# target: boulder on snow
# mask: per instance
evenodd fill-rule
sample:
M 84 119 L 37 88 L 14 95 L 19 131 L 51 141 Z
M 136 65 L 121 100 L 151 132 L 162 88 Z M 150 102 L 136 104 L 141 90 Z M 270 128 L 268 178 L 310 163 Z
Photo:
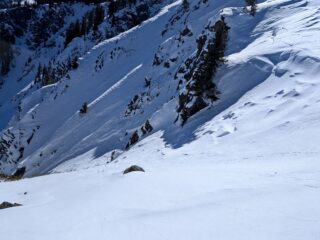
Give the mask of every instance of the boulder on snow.
M 3 202 L 0 204 L 0 209 L 3 209 L 13 207 L 21 206 L 23 205 L 16 203 L 5 202 L 7 201 Z
M 129 168 L 125 169 L 126 170 L 122 173 L 125 174 L 135 171 L 138 171 L 145 172 L 145 171 L 142 167 L 135 165 L 130 166 Z

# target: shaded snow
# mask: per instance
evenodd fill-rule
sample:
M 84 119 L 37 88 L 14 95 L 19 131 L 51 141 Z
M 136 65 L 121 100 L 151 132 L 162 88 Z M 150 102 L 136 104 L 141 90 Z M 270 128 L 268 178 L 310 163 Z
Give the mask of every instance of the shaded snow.
M 38 162 L 38 152 L 57 150 L 57 155 L 43 160 L 45 164 L 37 173 L 52 171 L 50 175 L 20 180 L 18 182 L 0 182 L 0 201 L 20 202 L 23 206 L 0 211 L 0 236 L 5 236 L 5 240 L 26 239 L 113 239 L 117 240 L 132 239 L 228 239 L 320 240 L 320 164 L 319 160 L 320 112 L 320 44 L 320 10 L 315 1 L 268 0 L 258 5 L 258 14 L 253 18 L 244 12 L 238 1 L 217 1 L 216 5 L 195 12 L 190 21 L 194 32 L 207 22 L 208 18 L 218 18 L 220 13 L 225 14 L 228 24 L 232 27 L 228 52 L 228 61 L 219 71 L 216 80 L 221 94 L 219 102 L 193 117 L 183 128 L 174 123 L 176 100 L 171 98 L 170 84 L 167 72 L 160 73 L 154 68 L 154 75 L 162 96 L 152 104 L 145 106 L 145 113 L 123 120 L 124 107 L 142 87 L 146 73 L 152 72 L 151 62 L 158 45 L 171 43 L 178 27 L 162 38 L 149 37 L 154 41 L 140 41 L 155 32 L 160 33 L 177 6 L 173 6 L 153 21 L 126 34 L 113 42 L 105 42 L 91 51 L 82 60 L 78 71 L 72 72 L 70 84 L 72 89 L 51 105 L 49 99 L 43 107 L 53 108 L 51 113 L 39 110 L 41 119 L 55 118 L 55 114 L 68 99 L 71 106 L 65 106 L 66 115 L 58 119 L 48 134 L 42 133 L 43 138 L 24 162 L 27 166 Z M 147 117 L 155 128 L 155 132 L 138 143 L 127 152 L 119 152 L 119 156 L 111 162 L 111 150 L 123 147 L 125 130 L 135 130 Z M 93 72 L 93 61 L 103 52 L 110 52 L 115 45 L 125 47 L 127 51 L 122 52 L 117 60 L 108 60 L 107 67 L 99 72 Z M 121 171 L 134 164 L 142 167 L 147 171 L 123 175 Z M 84 101 L 92 102 L 88 115 L 80 117 L 77 111 Z

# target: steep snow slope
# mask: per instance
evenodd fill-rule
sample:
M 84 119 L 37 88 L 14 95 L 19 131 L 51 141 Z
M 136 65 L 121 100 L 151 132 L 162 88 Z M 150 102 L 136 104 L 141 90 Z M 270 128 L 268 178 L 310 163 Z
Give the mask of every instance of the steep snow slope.
M 16 169 L 16 165 L 38 147 L 37 142 L 47 139 L 64 121 L 59 121 L 53 124 L 51 117 L 39 118 L 36 114 L 42 106 L 42 111 L 38 115 L 50 116 L 45 106 L 54 105 L 59 109 L 53 115 L 70 114 L 67 109 L 51 99 L 57 99 L 56 83 L 42 88 L 39 82 L 35 83 L 38 66 L 50 66 L 59 77 L 69 79 L 68 72 L 73 68 L 69 66 L 71 60 L 77 59 L 83 55 L 95 45 L 105 39 L 116 35 L 138 24 L 145 17 L 140 7 L 148 5 L 148 14 L 153 17 L 164 6 L 168 4 L 173 0 L 160 1 L 152 0 L 136 1 L 136 5 L 121 6 L 115 14 L 115 19 L 112 23 L 112 18 L 108 17 L 98 26 L 98 30 L 90 30 L 85 37 L 74 38 L 65 48 L 64 43 L 64 36 L 67 28 L 77 20 L 81 20 L 87 14 L 93 11 L 96 6 L 79 3 L 69 4 L 57 4 L 53 6 L 41 5 L 35 9 L 30 7 L 20 9 L 11 9 L 1 14 L 1 30 L 17 25 L 20 12 L 26 15 L 31 14 L 32 18 L 24 17 L 29 20 L 22 23 L 26 25 L 24 35 L 16 39 L 16 43 L 13 47 L 15 67 L 5 76 L 0 76 L 0 81 L 5 83 L 0 89 L 0 127 L 1 131 L 0 146 L 0 171 L 10 174 Z M 69 86 L 67 81 L 63 83 L 62 93 L 66 92 Z M 108 3 L 103 3 L 104 12 L 108 12 Z M 76 88 L 72 95 L 74 99 L 79 93 Z M 47 29 L 43 27 L 48 21 L 52 21 Z M 72 101 L 68 96 L 63 99 L 67 101 Z M 44 132 L 38 132 L 39 128 L 44 128 Z M 56 16 L 51 19 L 52 13 Z M 132 21 L 132 16 L 136 17 Z M 97 91 L 97 96 L 101 93 Z M 30 42 L 29 46 L 25 45 Z M 12 32 L 5 30 L 4 32 Z
M 80 81 L 69 89 L 88 89 L 78 104 L 86 101 L 90 102 L 88 115 L 80 117 L 76 112 L 68 116 L 61 127 L 46 144 L 47 149 L 64 148 L 59 158 L 51 158 L 52 164 L 47 162 L 40 172 L 53 168 L 54 174 L 12 182 L 0 182 L 0 201 L 22 202 L 23 206 L 0 211 L 0 234 L 9 240 L 15 239 L 76 239 L 251 239 L 316 240 L 320 238 L 319 222 L 320 174 L 319 149 L 320 123 L 320 87 L 319 48 L 320 10 L 316 1 L 275 0 L 260 3 L 256 17 L 248 16 L 240 7 L 234 5 L 240 1 L 229 1 L 195 14 L 194 21 L 190 25 L 201 24 L 213 15 L 217 20 L 222 12 L 231 28 L 227 63 L 219 72 L 216 78 L 221 95 L 216 105 L 204 110 L 190 119 L 183 127 L 172 124 L 176 116 L 175 100 L 167 101 L 171 94 L 162 94 L 171 86 L 169 81 L 158 81 L 161 100 L 148 108 L 144 107 L 146 118 L 132 117 L 127 121 L 118 118 L 123 106 L 135 92 L 132 86 L 140 86 L 144 83 L 146 58 L 152 59 L 154 52 L 145 51 L 162 42 L 154 37 L 155 45 L 151 41 L 139 42 L 139 35 L 146 37 L 156 29 L 154 24 L 161 22 L 166 23 L 172 12 L 180 6 L 171 5 L 158 16 L 141 26 L 114 39 L 107 41 L 93 49 L 80 63 L 79 72 L 73 72 L 71 78 Z M 153 125 L 155 133 L 147 137 L 110 163 L 109 144 L 116 139 L 111 136 L 142 123 L 148 117 Z M 92 68 L 92 59 L 103 52 L 113 48 L 116 43 L 136 51 L 141 58 L 134 62 L 131 51 L 123 51 L 119 59 L 126 55 L 126 60 L 107 62 L 110 68 L 97 73 Z M 122 175 L 122 171 L 132 164 L 139 164 L 147 172 Z M 59 101 L 72 110 L 72 103 L 82 96 L 70 94 L 70 102 Z M 98 85 L 90 83 L 104 77 L 108 78 L 108 82 L 100 81 Z M 53 109 L 51 118 L 61 121 Z M 26 159 L 24 165 L 35 161 L 31 157 Z M 100 86 L 98 95 L 93 89 Z M 126 94 L 120 100 L 119 93 Z M 46 103 L 50 109 L 55 106 Z
M 9 125 L 3 133 L 7 135 L 14 134 L 16 143 L 7 148 L 8 157 L 2 160 L 1 170 L 6 173 L 13 173 L 18 166 L 27 166 L 27 176 L 46 173 L 60 164 L 89 152 L 93 159 L 112 152 L 115 148 L 119 152 L 123 151 L 133 133 L 137 130 L 140 138 L 144 137 L 140 128 L 149 119 L 154 131 L 162 130 L 166 143 L 176 148 L 195 139 L 194 131 L 219 113 L 233 104 L 246 92 L 266 80 L 279 79 L 282 85 L 286 78 L 290 82 L 295 82 L 295 78 L 303 71 L 296 68 L 307 69 L 314 77 L 318 63 L 318 48 L 316 43 L 318 32 L 318 7 L 311 1 L 267 1 L 259 4 L 258 13 L 253 17 L 244 10 L 242 1 L 192 1 L 187 12 L 181 5 L 179 1 L 167 6 L 157 15 L 137 27 L 97 45 L 81 59 L 78 69 L 69 72 L 68 77 L 55 84 L 32 92 L 21 100 L 20 120 Z M 211 34 L 207 26 L 213 26 L 221 15 L 225 16 L 227 24 L 231 27 L 227 53 L 227 63 L 221 67 L 213 81 L 217 83 L 217 87 L 220 92 L 219 100 L 193 117 L 182 128 L 180 122 L 175 122 L 178 115 L 177 111 L 179 95 L 184 86 L 174 77 L 187 58 L 192 58 L 197 50 L 196 39 L 202 34 Z M 81 116 L 78 111 L 84 102 L 88 102 L 89 112 Z M 128 105 L 132 100 L 136 109 L 129 111 Z M 160 59 L 161 65 L 155 64 L 155 54 Z M 233 132 L 232 128 L 221 132 L 221 135 Z M 149 87 L 145 86 L 145 79 L 152 80 Z M 186 28 L 192 33 L 187 35 L 183 33 Z

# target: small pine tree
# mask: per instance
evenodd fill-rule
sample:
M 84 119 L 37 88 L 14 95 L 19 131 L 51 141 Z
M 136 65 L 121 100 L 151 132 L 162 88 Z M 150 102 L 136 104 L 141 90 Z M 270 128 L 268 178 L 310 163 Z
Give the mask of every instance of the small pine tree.
M 130 145 L 133 145 L 139 141 L 139 138 L 138 131 L 135 131 L 131 137 L 130 140 Z
M 77 69 L 79 65 L 78 60 L 78 58 L 77 57 L 71 58 L 73 59 L 69 58 L 70 62 L 71 60 L 70 65 L 72 69 Z
M 114 16 L 114 14 L 117 10 L 117 5 L 116 1 L 112 0 L 111 0 L 109 4 L 108 12 L 108 16 L 111 18 L 115 17 Z
M 35 84 L 40 83 L 41 83 L 42 78 L 42 74 L 43 70 L 41 64 L 39 64 L 36 75 L 34 82 Z
M 49 85 L 54 83 L 54 79 L 53 72 L 50 64 L 49 67 L 43 66 L 42 70 L 41 81 L 42 86 L 44 86 Z
M 78 111 L 82 114 L 84 114 L 88 112 L 88 107 L 87 102 L 84 102 L 80 110 Z
M 103 7 L 100 5 L 98 5 L 95 10 L 94 18 L 93 29 L 94 31 L 98 30 L 98 26 L 103 22 L 105 16 Z
M 81 28 L 79 20 L 77 20 L 74 26 L 73 33 L 73 38 L 81 36 Z
M 253 17 L 256 13 L 257 8 L 257 4 L 256 0 L 245 0 L 247 6 L 250 7 L 250 13 Z
M 1 68 L 0 71 L 0 75 L 5 75 L 10 71 L 10 67 L 13 57 L 13 52 L 11 46 L 11 45 L 8 41 L 4 41 L 0 39 L 0 64 Z
M 88 31 L 88 21 L 87 16 L 84 16 L 81 23 L 81 35 L 86 36 Z
M 149 120 L 147 120 L 144 126 L 144 128 L 147 132 L 151 132 L 153 129 L 152 125 L 150 124 Z
M 78 20 L 73 24 L 72 22 L 69 27 L 66 31 L 65 42 L 65 48 L 74 38 L 79 37 L 82 35 L 82 29 L 79 20 Z
M 183 0 L 182 5 L 184 10 L 188 10 L 190 5 L 189 1 L 187 0 Z

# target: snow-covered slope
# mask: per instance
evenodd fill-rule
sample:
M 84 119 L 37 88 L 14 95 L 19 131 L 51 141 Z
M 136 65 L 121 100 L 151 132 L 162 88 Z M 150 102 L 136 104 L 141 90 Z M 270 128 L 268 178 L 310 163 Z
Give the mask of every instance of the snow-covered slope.
M 3 200 L 22 203 L 22 207 L 0 210 L 1 235 L 7 240 L 26 239 L 38 240 L 43 239 L 93 239 L 172 239 L 254 239 L 296 240 L 305 239 L 316 240 L 320 238 L 319 223 L 320 210 L 318 202 L 320 196 L 319 189 L 319 153 L 306 149 L 303 141 L 295 141 L 290 144 L 302 144 L 301 148 L 297 147 L 293 150 L 280 138 L 277 142 L 281 151 L 271 147 L 270 138 L 278 136 L 276 128 L 268 134 L 259 134 L 252 138 L 248 146 L 248 141 L 223 141 L 228 146 L 214 143 L 209 135 L 198 140 L 191 144 L 176 150 L 169 149 L 160 139 L 160 134 L 156 134 L 144 140 L 117 162 L 108 165 L 102 164 L 106 159 L 101 157 L 101 166 L 75 172 L 56 174 L 22 180 L 18 182 L 0 183 L 0 195 Z M 122 171 L 133 163 L 144 167 L 146 173 L 133 173 L 123 176 Z M 307 135 L 301 131 L 290 137 L 303 137 Z M 261 149 L 262 144 L 264 149 L 261 153 L 256 149 Z
M 6 141 L 12 143 L 5 149 L 1 167 L 2 171 L 8 174 L 14 172 L 17 166 L 26 166 L 26 176 L 36 175 L 46 173 L 62 163 L 90 152 L 92 159 L 106 154 L 110 156 L 112 151 L 122 152 L 136 130 L 140 138 L 146 137 L 140 129 L 149 119 L 155 133 L 162 129 L 166 143 L 176 148 L 195 139 L 194 131 L 200 126 L 237 101 L 244 93 L 263 82 L 269 85 L 273 81 L 278 81 L 276 92 L 267 95 L 275 94 L 282 101 L 294 101 L 298 97 L 300 88 L 306 88 L 309 83 L 298 84 L 304 76 L 311 75 L 314 80 L 318 70 L 318 17 L 319 13 L 316 4 L 311 1 L 267 1 L 260 3 L 256 15 L 252 16 L 245 10 L 243 1 L 191 1 L 187 10 L 178 1 L 166 6 L 156 15 L 140 25 L 113 38 L 104 41 L 95 46 L 81 58 L 77 69 L 69 71 L 66 77 L 55 84 L 31 91 L 27 91 L 19 101 L 19 112 L 2 132 Z M 176 122 L 179 97 L 184 90 L 185 83 L 180 81 L 179 73 L 187 59 L 192 59 L 197 50 L 196 40 L 203 35 L 210 37 L 210 26 L 220 19 L 222 15 L 230 28 L 228 47 L 226 54 L 227 63 L 222 66 L 213 80 L 217 85 L 219 100 L 189 119 L 182 128 L 180 121 Z M 84 102 L 88 102 L 89 112 L 83 115 L 78 112 Z M 234 132 L 236 128 L 232 123 L 230 128 L 220 130 L 222 135 Z M 75 39 L 72 44 L 81 48 L 82 39 Z M 148 87 L 146 81 L 150 82 Z
M 163 1 L 149 0 L 147 1 L 136 1 L 136 5 L 129 5 L 125 7 L 120 7 L 114 18 L 108 17 L 98 26 L 98 30 L 92 30 L 85 36 L 74 38 L 65 48 L 64 43 L 64 36 L 67 28 L 77 20 L 81 19 L 96 8 L 92 5 L 88 5 L 80 3 L 55 5 L 51 8 L 47 5 L 41 5 L 35 9 L 28 7 L 21 10 L 13 9 L 9 11 L 8 16 L 3 13 L 2 17 L 5 31 L 11 33 L 7 29 L 17 25 L 16 20 L 19 16 L 19 10 L 28 16 L 32 15 L 31 20 L 26 21 L 28 27 L 23 36 L 17 40 L 13 47 L 14 55 L 13 69 L 5 76 L 0 76 L 0 82 L 4 83 L 0 90 L 0 126 L 2 130 L 0 143 L 1 147 L 0 166 L 1 171 L 9 174 L 16 170 L 16 165 L 44 144 L 43 139 L 49 140 L 52 134 L 72 115 L 76 113 L 83 103 L 83 97 L 78 97 L 88 91 L 84 88 L 71 88 L 72 82 L 81 84 L 87 80 L 83 77 L 80 82 L 75 79 L 70 79 L 69 71 L 72 71 L 73 67 L 69 66 L 73 60 L 77 60 L 95 45 L 105 39 L 116 35 L 139 23 L 143 11 L 139 9 L 147 3 L 148 13 L 151 17 L 158 13 L 163 7 L 172 2 L 171 0 Z M 36 82 L 37 76 L 37 70 L 40 65 L 52 69 L 60 82 L 42 87 Z M 92 82 L 91 87 L 98 90 L 90 93 L 92 97 L 98 98 L 102 90 L 98 82 Z M 62 100 L 73 104 L 67 108 L 65 102 L 53 101 L 61 94 L 65 93 L 69 89 L 73 89 L 72 93 L 64 96 Z M 50 25 L 55 31 L 41 27 L 41 24 L 45 24 L 51 21 Z M 103 3 L 104 12 L 108 12 L 108 4 Z M 60 119 L 53 122 L 52 114 Z M 38 40 L 40 46 L 33 49 Z M 10 13 L 15 16 L 11 22 Z M 135 16 L 134 22 L 129 16 Z M 91 64 L 97 64 L 95 58 Z M 63 22 L 62 26 L 55 25 Z M 80 74 L 83 69 L 78 69 Z M 50 107 L 55 105 L 55 110 Z M 47 153 L 42 153 L 45 158 Z M 55 17 L 51 16 L 56 13 Z M 79 99 L 74 101 L 71 99 Z
M 230 239 L 319 240 L 320 208 L 318 202 L 320 198 L 320 149 L 319 145 L 320 127 L 320 8 L 317 0 L 271 0 L 259 2 L 256 15 L 252 16 L 243 9 L 243 2 L 236 0 L 190 1 L 190 11 L 184 11 L 180 1 L 167 5 L 157 14 L 142 24 L 113 38 L 101 42 L 83 56 L 77 69 L 69 72 L 69 78 L 27 94 L 22 100 L 21 120 L 12 120 L 5 130 L 15 134 L 24 131 L 21 141 L 25 148 L 22 161 L 15 164 L 9 157 L 2 161 L 1 170 L 10 174 L 19 166 L 26 166 L 26 177 L 51 172 L 45 176 L 0 183 L 0 200 L 21 203 L 21 207 L 0 210 L 0 233 L 6 240 L 25 239 L 197 239 Z M 222 14 L 230 28 L 226 61 L 213 79 L 219 91 L 219 100 L 191 117 L 183 126 L 176 119 L 179 92 L 183 88 L 174 76 L 177 71 L 196 51 L 196 39 L 202 34 L 211 34 L 206 27 L 219 20 Z M 122 175 L 123 170 L 134 163 L 142 167 L 147 171 Z M 125 146 L 136 129 L 141 140 L 125 152 Z M 141 129 L 148 119 L 154 129 L 143 136 Z M 138 94 L 137 108 L 130 112 L 127 105 Z M 88 102 L 88 113 L 81 115 L 78 111 L 84 102 Z M 153 64 L 155 54 L 164 61 L 159 65 Z M 32 133 L 35 128 L 31 144 L 25 143 Z M 192 34 L 183 34 L 186 25 Z M 169 67 L 163 65 L 169 58 Z M 145 83 L 151 79 L 151 86 Z

